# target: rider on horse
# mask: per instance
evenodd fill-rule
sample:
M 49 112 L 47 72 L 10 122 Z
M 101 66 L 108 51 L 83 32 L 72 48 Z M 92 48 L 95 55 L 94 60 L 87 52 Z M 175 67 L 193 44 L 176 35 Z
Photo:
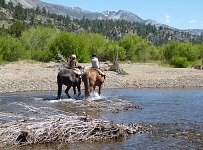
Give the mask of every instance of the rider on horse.
M 93 53 L 91 59 L 92 67 L 91 68 L 98 70 L 99 74 L 102 74 L 100 75 L 105 76 L 105 74 L 99 67 L 99 62 L 98 58 L 97 58 L 95 53 Z
M 73 54 L 70 61 L 68 65 L 68 69 L 73 69 L 73 70 L 75 74 L 80 76 L 81 74 L 81 72 L 79 68 L 82 67 L 78 65 L 76 60 L 76 56 L 77 55 Z

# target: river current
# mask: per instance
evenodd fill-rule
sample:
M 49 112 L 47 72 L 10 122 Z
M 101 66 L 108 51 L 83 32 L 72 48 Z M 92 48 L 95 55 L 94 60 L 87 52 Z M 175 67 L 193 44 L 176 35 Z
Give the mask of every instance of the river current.
M 86 150 L 116 150 L 120 149 L 125 150 L 143 149 L 147 150 L 156 149 L 203 149 L 203 93 L 202 89 L 117 89 L 113 90 L 102 90 L 102 97 L 114 100 L 118 99 L 122 100 L 126 100 L 142 107 L 144 109 L 136 109 L 114 113 L 111 112 L 102 114 L 102 117 L 106 119 L 111 120 L 117 123 L 137 124 L 141 124 L 152 127 L 153 132 L 149 133 L 135 134 L 123 141 L 98 143 L 68 144 L 64 144 L 56 145 L 58 144 L 37 145 L 17 148 L 17 150 L 35 150 L 33 149 L 46 150 L 64 149 L 71 150 L 79 149 Z M 54 100 L 56 96 L 56 92 L 45 92 L 41 93 L 23 93 L 1 94 L 0 97 L 0 111 L 10 111 L 12 112 L 19 111 L 18 108 L 12 107 L 11 103 L 20 102 L 30 106 L 39 107 L 47 106 L 59 109 L 57 106 L 58 101 Z M 62 100 L 66 99 L 66 95 L 62 95 Z

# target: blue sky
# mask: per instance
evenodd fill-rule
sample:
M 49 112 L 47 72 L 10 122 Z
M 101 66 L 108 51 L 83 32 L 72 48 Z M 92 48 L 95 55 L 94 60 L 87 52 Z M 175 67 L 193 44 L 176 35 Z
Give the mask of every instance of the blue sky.
M 57 4 L 66 6 L 71 7 L 79 7 L 86 10 L 94 12 L 100 12 L 108 10 L 111 11 L 126 10 L 131 12 L 137 15 L 141 18 L 145 20 L 148 19 L 152 19 L 160 23 L 168 25 L 175 28 L 182 29 L 203 29 L 203 12 L 201 12 L 203 5 L 203 0 L 40 0 L 44 2 Z

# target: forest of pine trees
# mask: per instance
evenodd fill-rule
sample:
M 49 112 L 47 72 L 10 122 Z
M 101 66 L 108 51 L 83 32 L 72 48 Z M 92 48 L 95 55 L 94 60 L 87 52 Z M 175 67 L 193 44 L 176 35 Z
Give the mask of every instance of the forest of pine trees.
M 203 39 L 202 36 L 198 36 L 192 35 L 186 32 L 181 32 L 167 28 L 162 27 L 158 28 L 152 25 L 134 22 L 130 22 L 123 20 L 90 20 L 84 17 L 81 19 L 70 19 L 69 15 L 65 16 L 49 13 L 44 7 L 40 8 L 38 7 L 34 9 L 27 8 L 23 8 L 20 3 L 14 6 L 12 2 L 5 4 L 5 0 L 0 0 L 0 7 L 5 9 L 12 15 L 12 23 L 0 26 L 0 62 L 7 61 L 15 61 L 21 59 L 33 59 L 39 61 L 48 61 L 57 59 L 57 51 L 60 51 L 66 57 L 70 56 L 73 53 L 77 54 L 79 62 L 88 62 L 92 52 L 96 52 L 101 60 L 111 60 L 113 63 L 118 55 L 120 61 L 144 62 L 153 61 L 160 61 L 168 63 L 177 67 L 187 67 L 196 64 L 198 60 L 201 60 L 203 56 L 202 43 Z M 0 14 L 2 16 L 0 22 L 6 20 L 8 23 L 11 18 L 2 17 L 5 15 Z

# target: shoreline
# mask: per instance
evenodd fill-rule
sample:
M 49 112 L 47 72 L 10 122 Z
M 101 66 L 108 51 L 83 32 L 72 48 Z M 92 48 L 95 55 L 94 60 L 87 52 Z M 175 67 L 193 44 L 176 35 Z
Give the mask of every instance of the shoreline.
M 156 64 L 150 63 L 135 63 L 131 64 L 120 64 L 120 68 L 121 68 L 129 74 L 127 75 L 120 75 L 115 72 L 111 71 L 105 71 L 107 78 L 102 88 L 105 89 L 111 89 L 142 88 L 194 88 L 203 88 L 203 70 L 198 70 L 191 68 L 168 68 L 160 66 Z M 61 64 L 52 62 L 48 63 L 38 63 L 34 64 L 19 62 L 20 63 L 0 65 L 0 93 L 7 93 L 26 92 L 49 91 L 57 91 L 57 86 L 56 77 L 60 67 L 61 67 Z M 101 68 L 107 68 L 109 65 L 101 63 Z M 85 64 L 81 64 L 81 66 L 91 66 L 87 63 Z M 82 82 L 81 88 L 84 89 Z M 66 90 L 64 86 L 63 91 Z
M 163 87 L 159 88 L 143 87 L 139 88 L 135 87 L 130 88 L 130 87 L 126 88 L 102 88 L 102 90 L 113 90 L 126 89 L 131 90 L 129 89 L 139 90 L 137 89 L 144 90 L 146 89 L 151 90 L 203 90 L 203 87 Z M 4 95 L 11 94 L 31 94 L 40 92 L 44 93 L 48 92 L 47 93 L 51 92 L 55 93 L 55 96 L 57 96 L 57 90 L 42 90 L 44 91 L 36 90 L 31 90 L 29 91 L 12 91 L 1 93 L 0 94 Z M 65 96 L 65 86 L 62 91 L 62 95 L 64 94 Z M 84 89 L 82 87 L 81 91 L 83 96 Z M 72 92 L 72 89 L 71 88 L 69 92 L 70 96 Z M 97 87 L 96 90 L 97 91 L 98 91 Z

